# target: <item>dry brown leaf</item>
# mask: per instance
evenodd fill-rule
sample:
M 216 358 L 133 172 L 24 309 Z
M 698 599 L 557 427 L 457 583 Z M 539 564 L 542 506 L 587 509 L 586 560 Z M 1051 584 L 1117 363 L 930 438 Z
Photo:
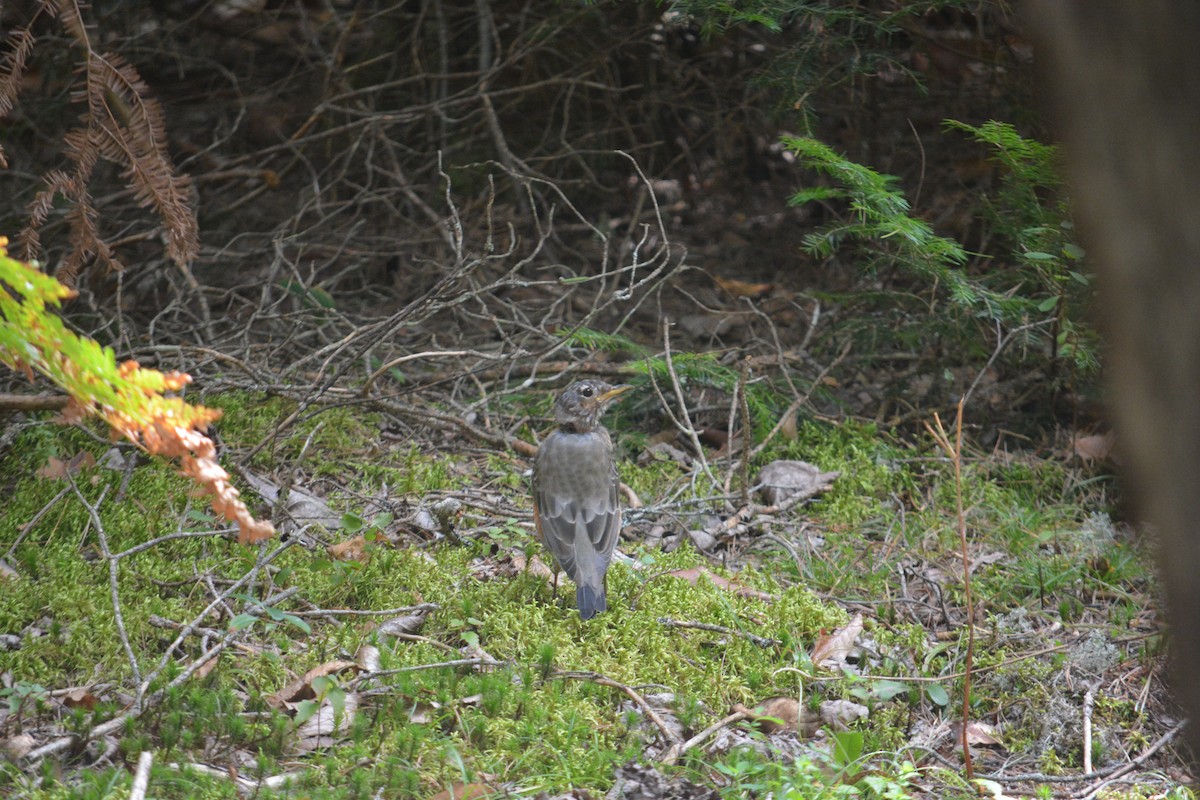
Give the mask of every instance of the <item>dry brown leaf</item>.
M 3 745 L 3 750 L 8 756 L 14 760 L 20 760 L 33 750 L 37 743 L 32 735 L 26 733 L 15 735 L 4 740 Z
M 966 734 L 968 745 L 1004 747 L 998 728 L 987 723 L 976 721 L 971 721 L 967 725 Z M 950 725 L 955 741 L 961 741 L 962 733 L 962 722 L 956 722 Z
M 360 670 L 367 673 L 378 672 L 381 668 L 381 656 L 379 648 L 369 644 L 365 644 L 360 647 L 355 656 L 357 664 Z
M 1107 460 L 1111 457 L 1115 442 L 1115 434 L 1111 431 L 1104 434 L 1095 434 L 1074 437 L 1074 453 L 1086 464 Z
M 195 678 L 202 679 L 208 676 L 217 665 L 219 661 L 219 654 L 218 654 L 201 665 L 197 670 L 195 674 Z
M 857 638 L 863 630 L 863 620 L 861 612 L 856 614 L 848 624 L 829 635 L 819 639 L 814 646 L 811 656 L 811 660 L 814 665 L 820 666 L 825 665 L 836 666 L 845 661 L 849 655 L 853 652 Z
M 428 800 L 478 800 L 492 796 L 497 792 L 483 783 L 459 783 L 451 786 L 435 795 L 431 796 Z
M 775 598 L 773 595 L 747 587 L 735 581 L 724 578 L 703 567 L 695 567 L 670 571 L 666 575 L 683 579 L 696 586 L 701 577 L 705 578 L 715 586 L 740 596 L 774 603 Z
M 794 698 L 780 696 L 767 699 L 750 711 L 752 719 L 763 732 L 770 734 L 780 730 L 797 731 L 799 726 L 801 707 L 798 701 Z
M 377 630 L 380 634 L 389 636 L 408 635 L 414 635 L 422 628 L 427 616 L 425 612 L 400 616 L 391 618 L 380 624 Z
M 345 561 L 366 562 L 371 558 L 367 542 L 364 535 L 359 535 L 337 544 L 328 546 L 326 549 L 329 556 L 337 560 Z
M 100 700 L 89 691 L 83 688 L 75 688 L 65 694 L 62 700 L 63 705 L 69 708 L 82 708 L 88 710 L 93 710 Z
M 514 569 L 519 573 L 527 571 L 533 576 L 549 580 L 553 578 L 554 573 L 541 559 L 539 556 L 535 555 L 528 559 L 521 553 L 514 553 L 511 560 Z
M 812 496 L 828 489 L 834 480 L 840 476 L 840 472 L 823 472 L 817 467 L 804 461 L 788 460 L 777 460 L 763 467 L 757 478 L 764 500 L 771 505 L 780 505 L 797 494 L 802 494 L 806 497 Z
M 316 712 L 297 727 L 298 748 L 305 751 L 310 751 L 331 746 L 335 743 L 331 737 L 337 734 L 343 734 L 350 729 L 357 711 L 359 700 L 357 693 L 345 692 L 341 714 L 336 713 L 333 703 L 327 699 L 322 701 Z
M 433 719 L 433 712 L 441 709 L 443 706 L 435 701 L 424 701 L 415 703 L 410 711 L 410 722 L 414 724 L 429 724 Z
M 836 730 L 844 730 L 852 723 L 860 719 L 866 719 L 869 715 L 869 710 L 867 706 L 847 700 L 827 700 L 820 704 L 818 713 L 820 721 L 832 727 Z
M 713 275 L 713 280 L 717 287 L 736 297 L 743 297 L 753 299 L 759 298 L 774 290 L 774 284 L 768 283 L 750 283 L 734 279 L 727 279 Z
M 60 480 L 66 479 L 68 475 L 76 475 L 82 468 L 95 466 L 95 459 L 90 452 L 79 452 L 67 462 L 53 456 L 48 458 L 46 464 L 36 471 L 37 477 Z
M 784 439 L 790 441 L 794 441 L 798 435 L 798 429 L 797 416 L 795 412 L 791 412 L 783 419 L 780 432 Z
M 362 667 L 353 661 L 335 660 L 317 666 L 311 669 L 301 677 L 292 681 L 275 693 L 266 698 L 267 703 L 278 710 L 300 701 L 315 699 L 316 695 L 312 688 L 312 681 L 317 678 L 337 674 L 347 670 L 361 671 Z

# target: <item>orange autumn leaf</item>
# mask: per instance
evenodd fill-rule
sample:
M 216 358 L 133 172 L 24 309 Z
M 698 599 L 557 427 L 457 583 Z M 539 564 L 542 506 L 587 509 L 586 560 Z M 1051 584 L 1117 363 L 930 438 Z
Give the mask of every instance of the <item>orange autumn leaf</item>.
M 728 279 L 713 275 L 713 280 L 717 287 L 736 297 L 742 298 L 757 299 L 771 292 L 775 288 L 773 283 L 750 283 L 734 279 Z

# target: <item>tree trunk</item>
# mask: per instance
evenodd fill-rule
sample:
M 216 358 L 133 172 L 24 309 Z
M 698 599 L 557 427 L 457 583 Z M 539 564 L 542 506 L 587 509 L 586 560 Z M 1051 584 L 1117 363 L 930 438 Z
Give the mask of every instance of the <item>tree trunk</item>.
M 1194 756 L 1200 749 L 1200 625 L 1200 2 L 1163 0 L 1033 0 L 1033 27 L 1040 39 L 1037 58 L 1049 85 L 1050 111 L 1064 145 L 1081 236 L 1097 266 L 1100 280 L 1102 323 L 1109 341 L 1108 374 L 1119 439 L 1138 510 L 1157 530 L 1170 619 L 1175 692 L 1190 714 L 1189 738 Z

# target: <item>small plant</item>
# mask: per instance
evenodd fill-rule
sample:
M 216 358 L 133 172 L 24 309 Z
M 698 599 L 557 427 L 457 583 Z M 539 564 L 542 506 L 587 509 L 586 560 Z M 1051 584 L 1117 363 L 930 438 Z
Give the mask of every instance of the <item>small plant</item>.
M 1050 315 L 1054 321 L 1052 337 L 1056 357 L 1070 360 L 1076 370 L 1093 375 L 1099 368 L 1097 332 L 1085 321 L 1095 291 L 1085 252 L 1077 243 L 1068 200 L 1063 190 L 1058 148 L 1020 136 L 1012 125 L 991 120 L 977 127 L 949 119 L 945 124 L 947 128 L 964 132 L 992 149 L 992 158 L 1002 169 L 999 192 L 988 201 L 989 219 L 1012 252 L 1012 259 L 1020 266 L 1003 280 L 1031 302 L 1033 309 L 1024 309 L 1029 316 Z
M 22 680 L 16 682 L 11 686 L 0 688 L 0 698 L 8 708 L 8 715 L 15 720 L 19 720 L 22 713 L 30 704 L 37 710 L 49 697 L 49 693 L 46 688 L 36 683 Z
M 1064 358 L 1078 374 L 1093 375 L 1099 370 L 1098 336 L 1084 320 L 1094 292 L 1085 252 L 1076 242 L 1055 148 L 1018 135 L 1011 125 L 992 121 L 978 127 L 947 120 L 947 127 L 966 132 L 991 147 L 1003 173 L 1000 192 L 990 200 L 988 215 L 998 235 L 999 251 L 973 259 L 958 241 L 936 234 L 928 223 L 913 214 L 896 178 L 844 157 L 820 141 L 807 137 L 786 137 L 782 143 L 806 165 L 828 181 L 803 188 L 789 199 L 793 206 L 817 201 L 830 205 L 840 217 L 804 237 L 806 251 L 823 259 L 848 252 L 869 271 L 896 270 L 948 297 L 950 308 L 933 312 L 950 330 L 974 338 L 998 326 L 1008 331 L 1001 341 L 1027 345 L 1047 340 L 1052 366 Z M 1021 352 L 1042 352 L 1026 345 Z M 978 320 L 986 320 L 989 325 L 976 327 Z M 901 290 L 891 295 L 905 298 Z
M 311 633 L 311 626 L 301 618 L 265 604 L 255 598 L 238 592 L 234 597 L 256 607 L 262 612 L 258 615 L 246 613 L 236 615 L 230 622 L 230 626 L 235 629 L 248 629 L 266 618 L 268 627 L 274 627 L 279 623 L 287 623 L 307 633 Z
M 729 760 L 714 766 L 730 782 L 722 793 L 728 798 L 759 797 L 771 796 L 783 800 L 832 800 L 836 798 L 862 798 L 886 800 L 906 800 L 912 796 L 908 790 L 918 773 L 915 766 L 909 761 L 900 762 L 891 774 L 880 771 L 851 773 L 853 768 L 861 760 L 862 737 L 843 733 L 836 741 L 828 765 L 809 758 L 799 758 L 789 765 L 763 760 L 757 753 L 747 748 L 736 750 Z

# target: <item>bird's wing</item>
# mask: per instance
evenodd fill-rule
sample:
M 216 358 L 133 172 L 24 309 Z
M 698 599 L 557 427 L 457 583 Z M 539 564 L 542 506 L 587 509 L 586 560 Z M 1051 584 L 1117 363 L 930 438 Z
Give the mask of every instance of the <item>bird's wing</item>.
M 545 542 L 558 562 L 573 580 L 602 580 L 618 538 L 620 527 L 620 508 L 617 495 L 618 485 L 611 458 L 612 445 L 606 434 L 597 431 L 591 434 L 552 433 L 540 446 L 534 469 L 534 500 Z

